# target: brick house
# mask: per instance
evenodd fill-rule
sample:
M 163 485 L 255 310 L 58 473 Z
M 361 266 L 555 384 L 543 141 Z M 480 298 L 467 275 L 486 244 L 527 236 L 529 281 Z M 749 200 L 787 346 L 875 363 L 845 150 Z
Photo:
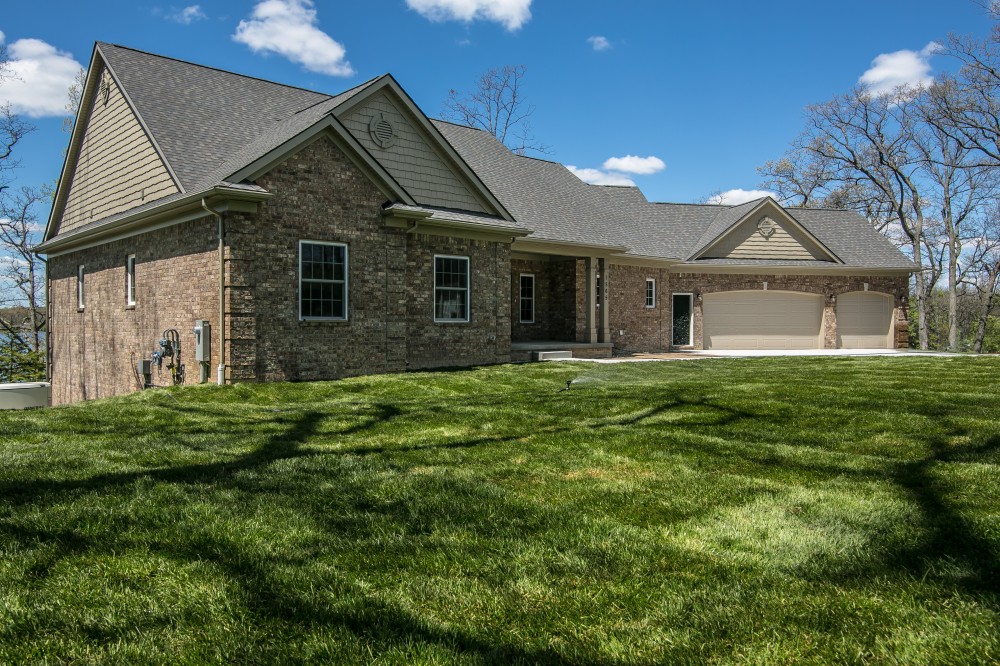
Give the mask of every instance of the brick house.
M 911 262 L 857 215 L 845 211 L 786 209 L 767 198 L 737 206 L 650 204 L 638 189 L 587 185 L 558 163 L 514 155 L 487 132 L 428 119 L 390 75 L 380 76 L 334 97 L 103 43 L 96 44 L 77 120 L 43 242 L 36 250 L 48 258 L 49 348 L 54 404 L 137 390 L 143 383 L 136 370 L 166 329 L 180 331 L 187 383 L 199 381 L 191 331 L 196 319 L 212 323 L 210 358 L 199 368 L 221 382 L 307 380 L 451 365 L 490 364 L 525 358 L 535 349 L 568 349 L 578 356 L 608 356 L 614 350 L 878 347 L 907 346 L 906 303 Z

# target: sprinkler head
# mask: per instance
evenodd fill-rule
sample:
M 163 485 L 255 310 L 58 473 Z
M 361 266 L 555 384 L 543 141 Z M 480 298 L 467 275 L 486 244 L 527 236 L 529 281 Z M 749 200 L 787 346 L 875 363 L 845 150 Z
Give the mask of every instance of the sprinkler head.
M 572 380 L 568 380 L 566 383 L 566 390 L 568 390 L 571 388 Z

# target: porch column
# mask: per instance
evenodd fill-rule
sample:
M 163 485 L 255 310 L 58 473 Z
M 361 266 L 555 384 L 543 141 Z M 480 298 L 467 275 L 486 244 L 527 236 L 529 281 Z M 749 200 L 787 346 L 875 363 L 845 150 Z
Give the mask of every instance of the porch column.
M 586 334 L 584 342 L 593 343 L 597 341 L 596 302 L 596 280 L 598 265 L 598 259 L 595 257 L 587 257 L 585 260 L 586 286 L 585 310 Z
M 823 321 L 823 349 L 837 349 L 837 331 L 836 294 L 830 294 L 824 298 Z
M 610 306 L 609 301 L 610 263 L 607 258 L 600 258 L 601 292 L 599 295 L 600 309 L 599 326 L 600 327 L 598 341 L 605 343 L 611 342 L 610 329 Z

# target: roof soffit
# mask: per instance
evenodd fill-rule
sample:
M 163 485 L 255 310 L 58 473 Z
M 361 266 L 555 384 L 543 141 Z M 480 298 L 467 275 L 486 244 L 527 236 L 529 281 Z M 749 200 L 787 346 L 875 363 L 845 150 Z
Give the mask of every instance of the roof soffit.
M 372 85 L 335 108 L 332 114 L 339 119 L 344 119 L 379 93 L 385 92 L 414 127 L 438 156 L 483 204 L 488 211 L 510 221 L 515 220 L 499 200 L 431 122 L 394 78 L 389 74 L 385 74 Z
M 707 243 L 696 249 L 687 261 L 693 261 L 704 257 L 738 229 L 748 222 L 762 215 L 766 215 L 778 218 L 778 223 L 783 226 L 786 224 L 805 236 L 807 241 L 814 246 L 807 249 L 816 251 L 833 262 L 840 264 L 844 262 L 791 214 L 770 197 L 765 197 L 748 212 L 738 218 L 724 231 Z

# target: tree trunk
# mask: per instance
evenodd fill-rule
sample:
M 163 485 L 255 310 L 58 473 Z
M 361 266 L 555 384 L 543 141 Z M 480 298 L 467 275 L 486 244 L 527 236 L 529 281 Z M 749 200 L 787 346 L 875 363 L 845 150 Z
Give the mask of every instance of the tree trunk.
M 983 306 L 978 320 L 973 349 L 976 354 L 982 353 L 987 328 L 996 295 L 996 289 L 998 281 L 1000 277 L 1000 264 L 998 264 L 990 270 L 988 283 L 989 289 L 985 297 Z
M 29 262 L 28 272 L 30 297 L 29 300 L 29 311 L 30 323 L 32 334 L 32 352 L 38 353 L 40 346 L 40 336 L 38 322 L 38 312 L 34 262 Z
M 918 236 L 910 243 L 913 250 L 913 258 L 917 268 L 915 272 L 917 307 L 918 339 L 919 349 L 924 350 L 929 350 L 929 342 L 926 301 L 926 278 L 923 269 L 922 251 L 919 238 Z

